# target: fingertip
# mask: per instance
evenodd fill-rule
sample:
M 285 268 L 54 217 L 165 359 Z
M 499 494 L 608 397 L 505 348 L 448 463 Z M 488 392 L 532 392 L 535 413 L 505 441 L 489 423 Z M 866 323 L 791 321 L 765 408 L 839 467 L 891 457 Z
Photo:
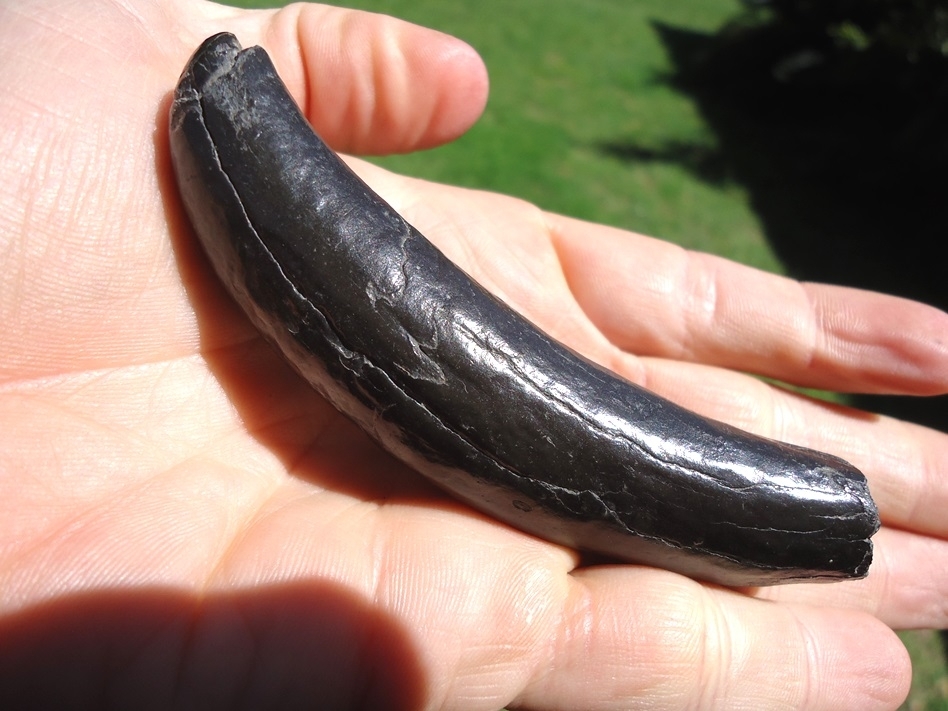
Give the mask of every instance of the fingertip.
M 434 113 L 438 120 L 431 125 L 427 134 L 422 137 L 425 142 L 416 148 L 433 147 L 455 139 L 467 131 L 481 116 L 486 106 L 489 93 L 489 77 L 487 67 L 477 50 L 465 41 L 450 35 L 440 33 L 440 41 L 431 42 L 427 58 L 433 67 L 443 67 L 442 71 L 445 75 L 453 77 L 453 85 L 450 97 L 446 97 Z
M 383 15 L 318 5 L 298 4 L 283 8 L 270 16 L 267 28 L 261 37 L 283 79 L 320 135 L 337 150 L 361 154 L 382 154 L 403 152 L 436 146 L 460 136 L 478 119 L 486 104 L 488 88 L 487 70 L 481 58 L 471 45 L 453 36 Z
M 831 675 L 832 687 L 827 694 L 826 708 L 878 709 L 882 710 L 898 708 L 907 697 L 911 686 L 912 672 L 911 660 L 905 647 L 895 633 L 883 623 L 870 615 L 824 608 L 813 611 L 825 631 L 821 638 L 825 646 L 814 664 L 827 668 L 838 667 L 838 673 Z
M 941 395 L 948 391 L 948 323 L 948 314 L 933 306 L 902 297 L 837 285 L 803 283 L 802 287 L 822 332 L 822 347 L 811 360 L 813 366 L 843 382 L 850 381 L 845 390 L 876 394 L 904 394 L 922 396 Z

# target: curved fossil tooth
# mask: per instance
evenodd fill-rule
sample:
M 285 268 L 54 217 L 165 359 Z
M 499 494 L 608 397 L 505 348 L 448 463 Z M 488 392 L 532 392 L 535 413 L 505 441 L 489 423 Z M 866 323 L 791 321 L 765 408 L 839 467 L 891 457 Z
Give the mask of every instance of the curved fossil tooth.
M 189 61 L 176 90 L 171 113 L 171 149 L 180 192 L 193 226 L 219 277 L 253 322 L 311 385 L 392 453 L 468 504 L 516 527 L 552 541 L 622 560 L 659 566 L 725 585 L 759 585 L 792 581 L 862 577 L 868 570 L 878 517 L 863 474 L 836 457 L 756 437 L 692 413 L 610 373 L 553 340 L 471 280 L 369 188 L 313 133 L 261 48 L 242 49 L 231 34 L 210 37 Z

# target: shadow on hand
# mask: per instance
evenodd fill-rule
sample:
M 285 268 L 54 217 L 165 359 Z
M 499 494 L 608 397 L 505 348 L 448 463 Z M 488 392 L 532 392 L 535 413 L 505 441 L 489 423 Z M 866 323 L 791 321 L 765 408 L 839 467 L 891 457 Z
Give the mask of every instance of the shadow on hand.
M 675 69 L 665 80 L 694 101 L 715 138 L 715 147 L 677 142 L 648 148 L 620 138 L 599 145 L 601 151 L 631 161 L 659 161 L 679 164 L 709 183 L 737 182 L 746 189 L 769 243 L 791 276 L 803 280 L 836 283 L 899 295 L 948 309 L 944 262 L 939 245 L 948 233 L 948 113 L 948 60 L 930 57 L 913 62 L 883 52 L 844 50 L 823 38 L 772 25 L 728 29 L 714 35 L 654 23 Z M 948 398 L 859 397 L 852 399 L 856 406 L 948 430 Z
M 233 592 L 196 595 L 164 589 L 109 590 L 67 595 L 0 619 L 0 709 L 166 708 L 223 709 L 363 708 L 412 709 L 421 705 L 425 682 L 418 655 L 405 629 L 351 592 L 334 584 L 301 582 Z

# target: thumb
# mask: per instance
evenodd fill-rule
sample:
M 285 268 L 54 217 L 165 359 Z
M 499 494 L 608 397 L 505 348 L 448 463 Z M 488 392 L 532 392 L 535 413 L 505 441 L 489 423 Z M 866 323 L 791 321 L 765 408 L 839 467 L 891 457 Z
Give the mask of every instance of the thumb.
M 207 21 L 200 24 L 205 36 L 194 35 L 194 49 L 204 37 L 218 31 L 232 31 L 244 46 L 259 44 L 267 50 L 281 76 L 319 134 L 337 150 L 361 154 L 383 154 L 427 148 L 449 141 L 464 133 L 480 115 L 486 102 L 488 86 L 486 68 L 475 50 L 459 39 L 387 16 L 315 4 L 295 4 L 276 10 L 225 10 L 209 3 L 189 4 L 190 12 L 200 8 Z M 194 23 L 188 32 L 193 35 L 199 25 Z

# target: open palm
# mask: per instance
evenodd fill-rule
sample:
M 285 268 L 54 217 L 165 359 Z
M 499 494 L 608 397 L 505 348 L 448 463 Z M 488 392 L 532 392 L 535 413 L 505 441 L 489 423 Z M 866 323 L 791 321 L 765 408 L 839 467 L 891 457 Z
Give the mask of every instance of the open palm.
M 641 236 L 550 215 L 514 199 L 404 179 L 352 158 L 359 173 L 468 272 L 549 333 L 614 370 L 689 407 L 756 432 L 843 455 L 866 472 L 884 520 L 871 575 L 862 582 L 732 592 L 638 565 L 582 567 L 576 553 L 517 532 L 453 502 L 381 451 L 306 386 L 255 333 L 214 279 L 184 219 L 172 180 L 166 142 L 169 93 L 193 48 L 216 30 L 234 31 L 245 45 L 262 43 L 321 134 L 340 151 L 377 153 L 408 150 L 450 140 L 477 118 L 487 94 L 483 66 L 472 50 L 454 39 L 389 19 L 313 5 L 253 13 L 182 0 L 34 0 L 0 6 L 0 165 L 0 508 L 0 701 L 52 706 L 175 707 L 464 708 L 892 708 L 904 697 L 909 671 L 904 651 L 888 627 L 948 625 L 948 437 L 924 428 L 806 400 L 744 372 L 799 385 L 854 391 L 934 394 L 948 391 L 948 316 L 915 303 L 841 288 L 800 284 Z

